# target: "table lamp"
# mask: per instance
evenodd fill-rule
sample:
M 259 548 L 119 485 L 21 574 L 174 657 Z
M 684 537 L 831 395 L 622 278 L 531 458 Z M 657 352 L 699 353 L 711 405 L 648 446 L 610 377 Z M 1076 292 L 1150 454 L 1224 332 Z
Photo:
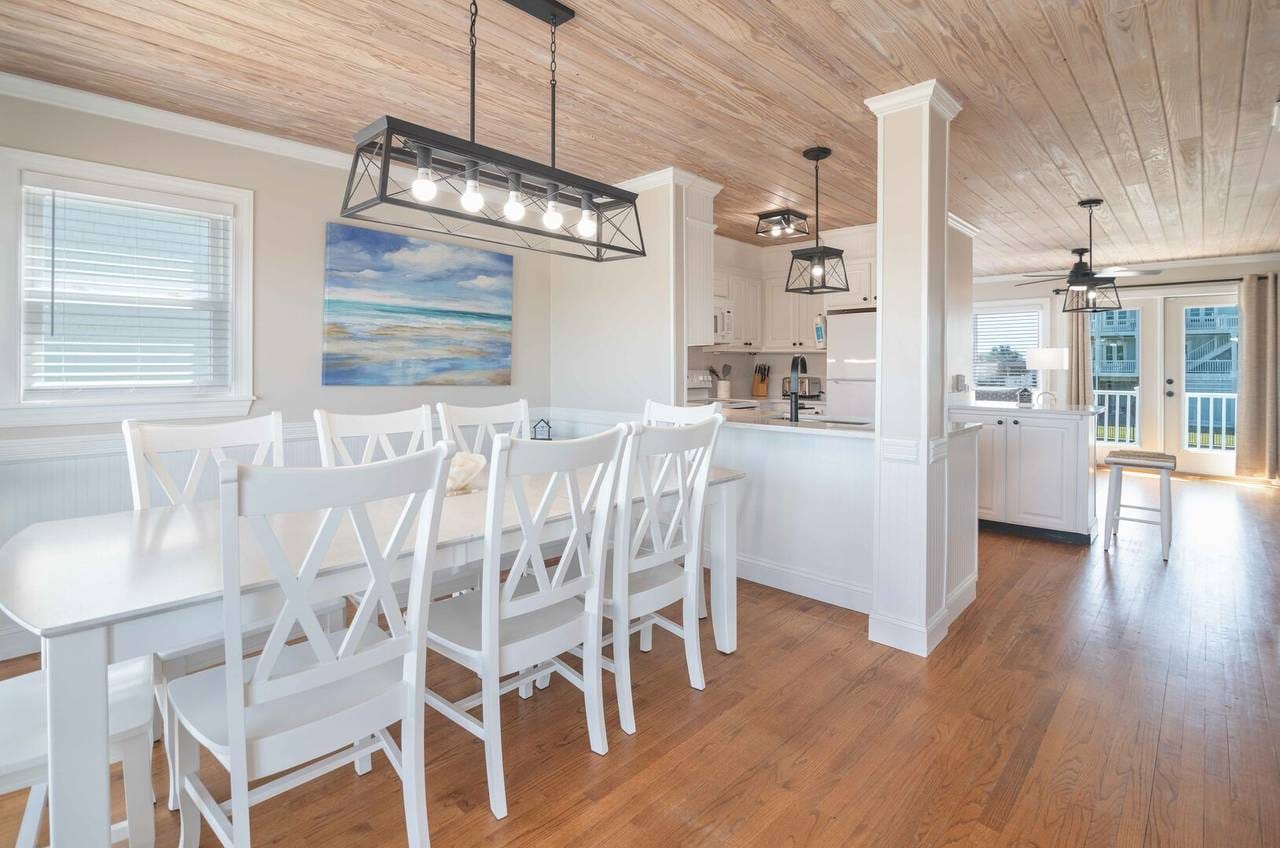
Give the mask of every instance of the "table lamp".
M 1028 370 L 1041 371 L 1066 371 L 1069 367 L 1069 349 L 1064 347 L 1058 348 L 1035 348 L 1028 350 L 1026 361 Z M 1057 399 L 1053 392 L 1046 390 L 1036 395 L 1035 402 L 1036 407 L 1044 408 L 1044 399 L 1048 398 L 1051 404 L 1056 404 Z

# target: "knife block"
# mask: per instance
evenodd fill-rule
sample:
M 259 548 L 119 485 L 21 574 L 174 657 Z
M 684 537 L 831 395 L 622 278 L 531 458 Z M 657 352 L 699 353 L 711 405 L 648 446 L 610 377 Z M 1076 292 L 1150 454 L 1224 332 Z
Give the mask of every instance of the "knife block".
M 767 379 L 758 374 L 753 374 L 751 390 L 751 396 L 757 398 L 763 398 L 768 396 Z

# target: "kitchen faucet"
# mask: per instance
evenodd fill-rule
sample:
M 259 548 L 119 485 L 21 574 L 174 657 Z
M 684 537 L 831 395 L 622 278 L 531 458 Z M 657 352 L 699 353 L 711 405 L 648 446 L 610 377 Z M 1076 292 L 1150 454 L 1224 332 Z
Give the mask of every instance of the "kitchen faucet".
M 799 376 L 807 373 L 807 362 L 804 355 L 794 355 L 791 362 L 790 393 L 790 410 L 789 421 L 794 422 L 799 422 L 799 389 L 800 385 Z

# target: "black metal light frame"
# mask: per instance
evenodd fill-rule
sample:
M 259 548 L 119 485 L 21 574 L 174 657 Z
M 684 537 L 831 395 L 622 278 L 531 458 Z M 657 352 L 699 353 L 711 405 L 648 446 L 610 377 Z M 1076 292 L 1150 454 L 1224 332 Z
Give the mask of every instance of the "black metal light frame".
M 340 213 L 342 217 L 598 262 L 646 256 L 635 194 L 555 167 L 555 27 L 573 17 L 573 10 L 553 0 L 505 0 L 551 26 L 551 156 L 549 166 L 475 143 L 475 39 L 476 5 L 471 3 L 471 139 L 463 139 L 387 115 L 379 118 L 355 135 L 355 149 Z M 545 228 L 538 219 L 553 201 L 561 208 L 595 215 L 595 233 L 587 238 L 579 234 L 568 214 L 557 228 Z M 413 195 L 412 185 L 422 163 L 427 162 L 439 188 L 435 197 L 424 202 Z M 486 204 L 474 214 L 457 205 L 469 179 L 475 179 Z M 519 222 L 507 219 L 501 208 L 509 189 L 518 191 L 525 214 Z
M 813 147 L 804 151 L 804 157 L 814 163 L 815 185 L 814 246 L 792 250 L 792 263 L 785 288 L 786 292 L 811 295 L 849 292 L 849 285 L 842 250 L 821 244 L 819 208 L 819 163 L 831 155 L 831 149 L 824 147 Z M 814 273 L 815 269 L 821 269 L 818 273 Z
M 1122 308 L 1118 290 L 1113 277 L 1092 277 L 1086 281 L 1069 284 L 1063 293 L 1064 297 L 1063 313 L 1092 313 L 1118 310 Z
M 758 220 L 756 230 L 757 235 L 775 238 L 789 238 L 801 235 L 809 235 L 809 230 L 807 217 L 804 213 L 788 208 L 784 208 L 758 213 Z M 791 231 L 787 232 L 788 227 Z

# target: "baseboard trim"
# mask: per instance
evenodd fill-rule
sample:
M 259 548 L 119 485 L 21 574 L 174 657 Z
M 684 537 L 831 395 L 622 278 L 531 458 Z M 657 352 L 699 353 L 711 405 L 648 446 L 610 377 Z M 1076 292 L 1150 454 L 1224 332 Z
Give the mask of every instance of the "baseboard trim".
M 999 532 L 1031 538 L 1036 538 L 1086 546 L 1091 545 L 1096 534 L 1080 533 L 1013 524 L 985 519 L 979 519 L 979 529 Z
M 832 577 L 745 555 L 738 555 L 738 574 L 740 578 L 783 591 L 867 614 L 871 608 L 871 591 L 869 586 L 839 580 Z

